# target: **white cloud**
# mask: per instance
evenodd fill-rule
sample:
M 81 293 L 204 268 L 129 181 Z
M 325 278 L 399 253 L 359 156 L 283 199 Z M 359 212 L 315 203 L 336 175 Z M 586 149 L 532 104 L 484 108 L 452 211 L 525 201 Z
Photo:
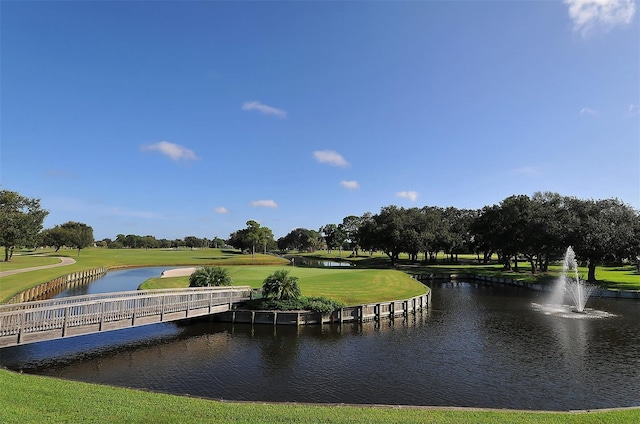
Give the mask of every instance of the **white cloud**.
M 619 25 L 625 25 L 630 23 L 635 12 L 635 2 L 632 0 L 563 0 L 569 7 L 569 16 L 573 23 L 573 30 L 580 33 L 584 37 L 588 36 L 591 32 L 598 29 L 606 32 Z
M 583 107 L 580 111 L 580 115 L 583 116 L 597 116 L 598 114 L 599 113 L 595 110 L 587 107 Z
M 195 153 L 191 150 L 185 147 L 178 144 L 173 143 L 166 141 L 161 141 L 159 142 L 145 145 L 140 148 L 144 151 L 157 151 L 173 160 L 197 160 L 198 158 Z
M 50 178 L 53 179 L 57 178 L 68 179 L 76 179 L 79 177 L 71 171 L 70 170 L 60 169 L 50 169 L 45 174 L 46 178 Z
M 346 181 L 348 180 L 344 180 L 339 183 L 345 188 L 351 190 L 355 190 L 360 188 L 359 183 L 355 180 L 354 180 Z
M 321 151 L 314 151 L 313 154 L 316 160 L 320 163 L 326 163 L 333 166 L 344 167 L 349 167 L 350 165 L 343 156 L 336 152 L 331 150 L 323 150 Z
M 272 200 L 256 200 L 251 202 L 251 206 L 258 207 L 277 208 L 278 206 L 276 202 Z
M 410 200 L 414 202 L 416 201 L 418 197 L 418 193 L 414 191 L 401 191 L 397 193 L 396 192 L 396 196 L 401 198 L 405 198 Z
M 242 106 L 242 110 L 248 111 L 252 111 L 254 110 L 258 111 L 263 114 L 270 115 L 282 118 L 287 118 L 287 112 L 283 110 L 270 106 L 254 100 L 254 101 L 245 102 Z
M 153 212 L 132 210 L 115 206 L 114 207 L 110 207 L 104 210 L 107 215 L 125 217 L 132 217 L 150 219 L 158 219 L 163 218 L 163 215 Z
M 225 214 L 229 212 L 227 208 L 225 207 L 217 207 L 213 209 L 214 212 L 220 214 Z
M 640 114 L 640 106 L 634 104 L 630 104 L 628 110 L 629 115 L 633 116 L 636 115 Z
M 525 167 L 518 168 L 512 171 L 518 174 L 527 175 L 536 175 L 540 173 L 540 168 L 533 166 L 523 166 Z

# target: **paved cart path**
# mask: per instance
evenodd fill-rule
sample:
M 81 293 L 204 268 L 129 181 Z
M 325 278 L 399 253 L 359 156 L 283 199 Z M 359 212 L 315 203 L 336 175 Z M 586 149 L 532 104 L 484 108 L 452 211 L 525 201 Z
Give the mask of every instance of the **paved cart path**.
M 38 270 L 58 267 L 71 265 L 76 263 L 75 259 L 68 257 L 56 257 L 62 261 L 56 264 L 39 266 L 12 270 L 4 271 L 0 272 L 0 278 L 3 277 L 16 274 Z

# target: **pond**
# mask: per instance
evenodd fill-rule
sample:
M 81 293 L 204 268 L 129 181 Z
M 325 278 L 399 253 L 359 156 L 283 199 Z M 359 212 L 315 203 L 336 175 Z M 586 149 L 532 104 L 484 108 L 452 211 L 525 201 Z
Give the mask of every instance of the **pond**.
M 544 314 L 531 305 L 541 304 L 544 294 L 515 288 L 496 287 L 462 282 L 433 284 L 433 302 L 430 311 L 404 319 L 341 326 L 277 327 L 266 325 L 237 325 L 201 321 L 179 324 L 161 324 L 2 349 L 0 366 L 29 373 L 178 394 L 230 400 L 422 405 L 558 410 L 635 406 L 640 404 L 640 301 L 591 299 L 587 307 L 608 311 L 608 317 L 599 319 L 570 319 Z
M 54 298 L 84 295 L 106 293 L 132 290 L 136 290 L 140 284 L 150 278 L 160 277 L 163 271 L 178 267 L 145 267 L 143 268 L 133 268 L 113 271 L 109 271 L 106 275 L 87 284 L 79 285 L 66 289 L 57 294 Z
M 285 256 L 286 259 L 290 260 L 291 266 L 310 267 L 322 268 L 331 267 L 351 267 L 356 265 L 348 261 L 332 260 L 305 257 L 301 256 L 297 256 L 293 257 Z

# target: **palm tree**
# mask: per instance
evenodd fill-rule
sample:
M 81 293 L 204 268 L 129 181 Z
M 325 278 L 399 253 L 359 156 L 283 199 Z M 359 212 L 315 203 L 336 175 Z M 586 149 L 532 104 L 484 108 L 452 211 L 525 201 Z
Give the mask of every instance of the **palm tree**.
M 288 270 L 278 270 L 266 278 L 263 283 L 262 290 L 263 296 L 267 298 L 271 297 L 277 300 L 293 300 L 298 298 L 301 294 L 298 284 L 298 277 L 290 276 Z
M 189 286 L 192 287 L 227 286 L 232 285 L 232 279 L 225 268 L 219 267 L 212 267 L 209 266 L 200 268 L 190 275 L 189 283 L 190 282 Z

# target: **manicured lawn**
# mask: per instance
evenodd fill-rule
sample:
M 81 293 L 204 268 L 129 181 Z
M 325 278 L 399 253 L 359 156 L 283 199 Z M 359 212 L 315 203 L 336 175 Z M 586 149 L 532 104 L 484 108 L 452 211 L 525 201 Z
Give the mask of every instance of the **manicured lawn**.
M 561 271 L 561 264 L 549 265 L 549 274 L 541 274 L 531 275 L 529 262 L 519 262 L 519 272 L 509 271 L 503 271 L 502 265 L 494 263 L 486 265 L 476 263 L 476 256 L 469 254 L 461 254 L 458 258 L 461 264 L 455 264 L 447 263 L 445 255 L 441 254 L 436 259 L 442 263 L 409 262 L 406 254 L 401 254 L 397 268 L 413 274 L 426 273 L 472 273 L 496 276 L 503 276 L 533 282 L 552 283 Z M 640 275 L 634 265 L 624 266 L 597 266 L 596 271 L 597 282 L 606 288 L 626 290 L 640 290 Z M 312 253 L 304 253 L 300 255 L 322 259 L 341 259 L 356 263 L 361 267 L 374 268 L 388 268 L 390 261 L 384 253 L 378 252 L 371 256 L 367 253 L 360 252 L 359 257 L 349 257 L 352 252 L 348 251 L 339 252 L 335 250 L 330 253 L 326 251 L 319 251 Z M 587 267 L 579 267 L 579 275 L 586 280 L 587 272 Z M 493 259 L 497 259 L 494 254 Z
M 340 301 L 348 305 L 371 303 L 382 300 L 398 300 L 420 295 L 425 293 L 425 286 L 409 277 L 405 272 L 392 270 L 348 269 L 285 267 L 291 275 L 299 277 L 298 282 L 303 295 L 308 296 L 323 296 Z M 253 288 L 259 288 L 267 276 L 279 269 L 283 266 L 230 266 L 226 269 L 232 277 L 234 285 L 249 285 Z M 189 287 L 188 277 L 176 277 L 172 278 L 156 278 L 148 280 L 142 284 L 140 288 L 145 289 Z
M 234 250 L 211 249 L 192 250 L 188 249 L 175 250 L 167 249 L 112 249 L 90 248 L 81 250 L 79 258 L 76 250 L 61 250 L 56 253 L 52 250 L 46 251 L 37 250 L 37 253 L 52 256 L 68 256 L 74 258 L 77 262 L 72 265 L 3 277 L 0 281 L 0 303 L 6 302 L 10 298 L 21 291 L 70 273 L 87 269 L 105 266 L 111 268 L 150 266 L 179 266 L 216 264 L 243 265 L 288 264 L 287 260 L 271 255 L 256 254 L 254 258 Z M 21 252 L 18 268 L 37 266 L 42 257 L 30 255 L 26 252 Z M 56 263 L 58 259 L 48 258 Z
M 4 260 L 0 260 L 0 272 L 31 267 L 46 265 L 52 265 L 58 263 L 60 263 L 60 259 L 53 257 L 46 257 L 30 255 L 14 255 L 11 261 L 5 263 Z
M 580 413 L 553 413 L 516 411 L 427 409 L 406 407 L 323 406 L 319 405 L 246 403 L 223 402 L 153 393 L 143 391 L 97 385 L 22 374 L 0 370 L 0 420 L 3 424 L 16 423 L 102 423 L 107 422 L 120 423 L 331 423 L 492 423 L 528 424 L 541 423 L 634 423 L 640 421 L 640 409 L 629 409 L 617 411 Z

